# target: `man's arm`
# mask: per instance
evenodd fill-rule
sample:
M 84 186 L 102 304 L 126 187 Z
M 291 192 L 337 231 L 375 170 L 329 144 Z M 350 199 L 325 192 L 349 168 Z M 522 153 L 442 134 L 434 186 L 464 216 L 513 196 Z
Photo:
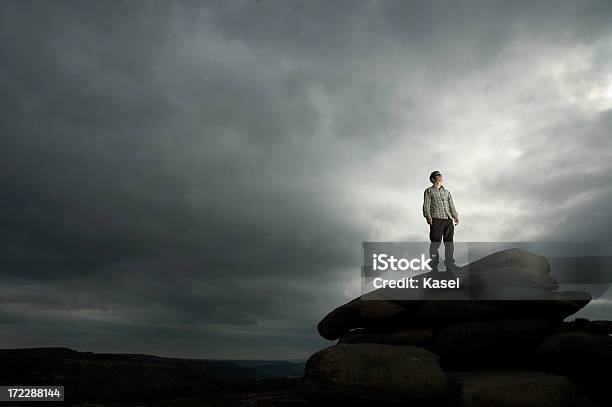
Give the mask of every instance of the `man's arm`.
M 452 217 L 458 222 L 458 214 L 454 205 L 453 198 L 452 200 L 452 196 L 449 191 L 449 196 L 448 201 L 449 199 L 449 205 L 451 212 Z
M 426 189 L 424 193 L 424 197 L 423 212 L 424 217 L 427 218 L 429 224 L 431 217 L 431 197 L 429 193 L 429 189 Z

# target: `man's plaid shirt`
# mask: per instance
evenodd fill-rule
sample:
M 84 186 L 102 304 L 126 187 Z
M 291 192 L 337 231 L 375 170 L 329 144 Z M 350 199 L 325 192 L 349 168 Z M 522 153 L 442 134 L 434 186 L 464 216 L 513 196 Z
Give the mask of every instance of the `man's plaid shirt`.
M 426 217 L 439 218 L 444 219 L 457 218 L 458 215 L 454 205 L 450 191 L 441 186 L 438 188 L 431 186 L 424 191 L 423 215 Z

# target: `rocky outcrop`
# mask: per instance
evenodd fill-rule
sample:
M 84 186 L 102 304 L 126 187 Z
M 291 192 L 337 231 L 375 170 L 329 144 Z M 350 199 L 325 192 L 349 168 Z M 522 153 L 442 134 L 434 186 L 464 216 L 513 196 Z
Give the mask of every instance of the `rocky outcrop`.
M 318 329 L 321 336 L 338 343 L 316 353 L 308 360 L 300 389 L 302 396 L 319 404 L 329 401 L 344 400 L 355 404 L 366 403 L 417 405 L 422 402 L 446 403 L 468 407 L 495 406 L 588 406 L 611 401 L 604 382 L 609 375 L 595 377 L 595 372 L 612 365 L 611 322 L 580 320 L 562 322 L 588 304 L 592 297 L 586 292 L 560 291 L 545 257 L 513 248 L 486 256 L 466 266 L 461 290 L 379 289 L 357 298 L 333 310 L 320 321 Z

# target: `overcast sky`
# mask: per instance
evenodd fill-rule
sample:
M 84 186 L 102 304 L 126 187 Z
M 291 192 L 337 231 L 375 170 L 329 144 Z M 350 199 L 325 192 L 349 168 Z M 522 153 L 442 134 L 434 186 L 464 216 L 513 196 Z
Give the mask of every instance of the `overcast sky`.
M 612 3 L 608 1 L 324 1 L 256 0 L 202 1 L 0 1 L 0 212 L 2 244 L 0 287 L 0 347 L 65 346 L 84 351 L 148 353 L 165 356 L 225 358 L 302 358 L 331 343 L 317 336 L 316 324 L 327 312 L 359 294 L 361 241 L 426 241 L 428 229 L 422 215 L 422 198 L 431 170 L 441 171 L 462 220 L 455 233 L 456 241 L 611 241 L 612 229 Z M 612 318 L 612 299 L 592 303 L 582 314 L 598 318 Z

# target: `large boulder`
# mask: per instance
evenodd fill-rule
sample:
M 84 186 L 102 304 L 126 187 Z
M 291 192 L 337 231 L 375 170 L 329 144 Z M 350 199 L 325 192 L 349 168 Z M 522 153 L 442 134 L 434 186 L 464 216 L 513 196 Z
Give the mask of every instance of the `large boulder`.
M 412 405 L 407 403 L 422 403 L 426 405 L 447 400 L 449 396 L 448 382 L 445 374 L 437 363 L 438 356 L 422 348 L 411 346 L 397 346 L 367 343 L 357 344 L 338 344 L 319 351 L 312 355 L 306 363 L 304 376 L 298 392 L 308 400 L 316 401 L 349 402 L 356 403 L 371 402 L 394 403 Z
M 538 372 L 518 370 L 449 372 L 448 376 L 451 383 L 459 389 L 461 406 L 467 407 L 574 407 L 577 401 L 580 388 L 566 377 Z
M 543 340 L 539 345 L 538 350 L 541 356 L 550 360 L 558 360 L 560 364 L 570 369 L 578 371 L 585 370 L 588 368 L 609 367 L 612 363 L 612 339 L 609 335 L 584 332 L 576 331 L 578 332 L 565 332 L 552 335 Z
M 543 320 L 525 320 L 495 320 L 483 322 L 462 322 L 449 324 L 441 328 L 428 348 L 440 356 L 442 367 L 466 368 L 485 367 L 510 367 L 527 366 L 534 357 L 538 343 L 545 337 L 551 333 L 555 326 L 554 322 Z
M 550 266 L 546 258 L 529 252 L 517 249 L 509 249 L 488 255 L 465 266 L 463 272 L 468 273 L 462 282 L 464 287 L 473 293 L 477 291 L 479 287 L 522 287 L 547 290 L 551 291 L 559 288 L 559 284 L 550 274 Z
M 542 368 L 548 371 L 565 375 L 573 379 L 586 389 L 593 398 L 612 404 L 612 396 L 610 392 L 610 377 L 609 370 L 612 363 L 612 338 L 608 335 L 577 331 L 560 333 L 552 335 L 541 342 L 538 348 L 539 358 Z

